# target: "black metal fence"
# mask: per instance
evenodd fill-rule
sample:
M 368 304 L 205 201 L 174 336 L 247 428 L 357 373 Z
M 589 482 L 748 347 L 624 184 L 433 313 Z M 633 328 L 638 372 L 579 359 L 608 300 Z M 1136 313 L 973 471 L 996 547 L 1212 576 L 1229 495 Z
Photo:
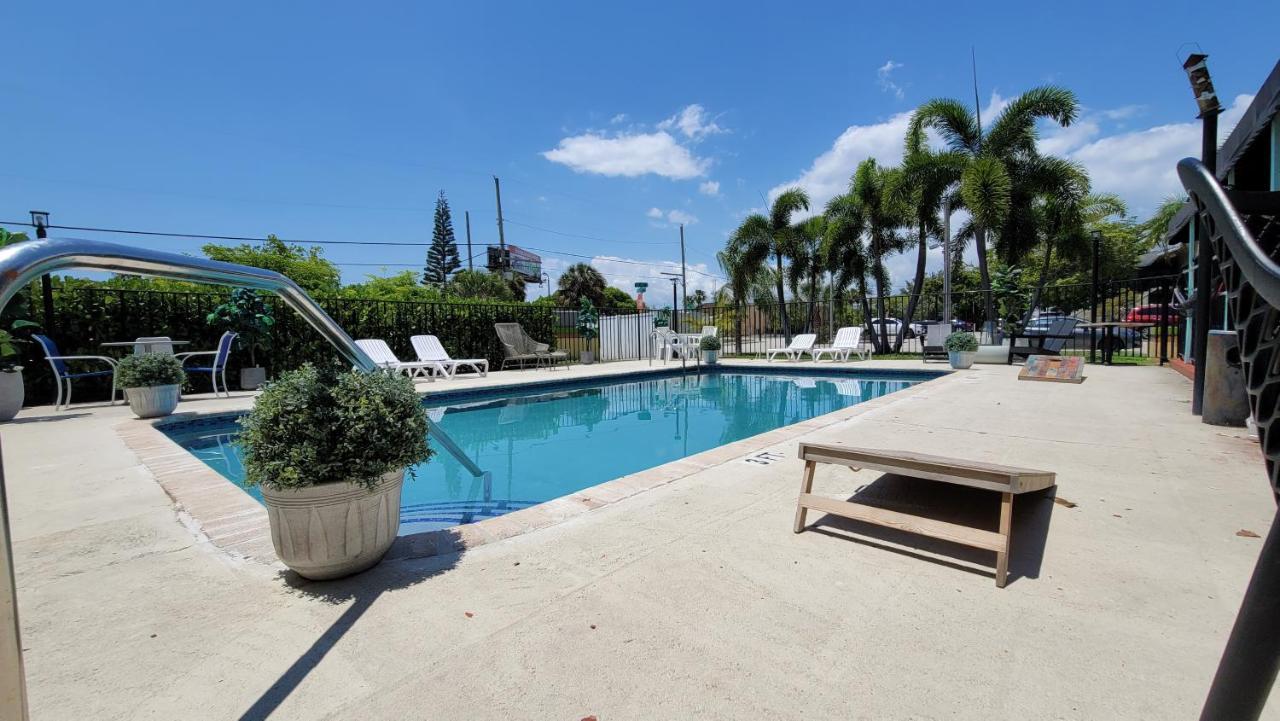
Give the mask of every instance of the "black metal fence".
M 579 333 L 572 313 L 539 304 L 435 303 L 328 298 L 318 302 L 353 338 L 383 338 L 403 359 L 413 359 L 410 336 L 429 333 L 438 336 L 452 357 L 488 359 L 496 368 L 504 357 L 492 325 L 498 322 L 519 322 L 534 337 L 566 352 L 575 362 L 588 350 L 604 361 L 652 358 L 657 350 L 649 335 L 662 314 L 657 312 L 610 314 L 601 318 L 600 338 L 588 340 Z M 725 355 L 755 356 L 785 345 L 798 333 L 816 333 L 819 343 L 829 343 L 841 326 L 862 326 L 867 344 L 880 330 L 881 303 L 887 332 L 879 347 L 887 352 L 920 353 L 923 323 L 941 320 L 944 310 L 941 294 L 923 294 L 916 300 L 909 326 L 901 323 L 913 301 L 909 295 L 788 302 L 784 305 L 710 306 L 677 312 L 669 319 L 674 331 L 698 334 L 705 326 L 715 326 Z M 102 343 L 158 335 L 191 342 L 184 350 L 213 350 L 222 329 L 208 324 L 205 317 L 228 297 L 225 292 L 191 293 L 94 288 L 55 289 L 51 334 L 65 355 L 111 355 Z M 1184 323 L 1169 303 L 1178 277 L 1108 281 L 1095 288 L 1089 284 L 1047 285 L 1035 304 L 1034 292 L 992 299 L 999 312 L 1026 314 L 1033 304 L 1042 312 L 1053 309 L 1087 321 L 1155 321 L 1146 329 L 1117 329 L 1114 336 L 1115 356 L 1164 360 L 1179 354 Z M 265 300 L 276 321 L 267 350 L 258 353 L 257 362 L 272 374 L 307 363 L 329 363 L 338 361 L 332 347 L 281 301 L 269 296 Z M 952 317 L 957 327 L 979 332 L 990 343 L 996 334 L 986 318 L 987 296 L 982 292 L 952 293 Z M 34 344 L 24 347 L 28 403 L 48 403 L 54 395 L 49 367 Z M 1101 332 L 1079 329 L 1064 352 L 1087 354 L 1103 341 Z M 77 383 L 77 398 L 106 397 L 107 381 Z M 228 374 L 234 386 L 239 368 L 251 365 L 248 351 L 234 352 Z M 196 379 L 195 390 L 203 390 L 203 380 Z

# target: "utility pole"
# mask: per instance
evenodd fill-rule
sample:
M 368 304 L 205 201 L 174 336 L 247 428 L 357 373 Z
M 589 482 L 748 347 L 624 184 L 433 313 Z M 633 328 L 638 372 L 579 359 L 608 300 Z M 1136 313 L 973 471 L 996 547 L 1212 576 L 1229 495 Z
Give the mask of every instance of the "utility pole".
M 468 270 L 473 270 L 473 257 L 471 232 L 469 218 L 469 211 L 464 211 L 467 243 L 468 261 Z
M 943 292 L 944 298 L 943 321 L 950 325 L 952 320 L 951 281 L 951 237 L 950 218 L 951 214 L 949 199 L 944 198 L 942 206 L 943 218 Z
M 509 269 L 509 261 L 506 250 L 502 209 L 501 203 L 500 184 L 499 178 L 495 174 L 494 178 L 497 213 L 497 224 L 499 237 L 501 270 L 504 277 Z
M 685 253 L 684 224 L 682 223 L 679 228 L 680 232 L 681 262 L 681 291 L 687 303 L 688 294 L 687 293 L 687 281 Z

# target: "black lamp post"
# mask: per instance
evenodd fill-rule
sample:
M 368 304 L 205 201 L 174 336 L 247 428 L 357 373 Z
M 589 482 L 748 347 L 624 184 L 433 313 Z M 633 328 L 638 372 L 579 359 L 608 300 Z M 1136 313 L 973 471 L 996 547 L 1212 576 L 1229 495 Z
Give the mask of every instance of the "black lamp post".
M 1193 385 L 1192 412 L 1197 415 L 1201 414 L 1205 384 L 1205 366 L 1211 309 L 1212 285 L 1212 250 L 1209 246 L 1207 230 L 1197 218 L 1196 233 L 1197 259 L 1195 282 L 1196 293 L 1193 319 L 1193 358 L 1196 366 Z M 1206 62 L 1207 54 L 1194 53 L 1189 55 L 1183 65 L 1194 94 L 1202 121 L 1202 161 L 1210 172 L 1216 176 L 1217 134 L 1217 120 L 1222 108 L 1213 86 Z
M 41 288 L 43 307 L 43 332 L 48 333 L 53 333 L 53 302 L 51 280 L 49 274 L 42 274 L 41 279 Z M 49 216 L 48 211 L 31 210 L 30 214 L 35 231 L 37 239 L 46 239 Z
M 678 315 L 680 310 L 680 306 L 678 302 L 678 286 L 682 276 L 678 273 L 662 272 L 660 275 L 669 276 L 672 283 L 673 297 L 673 305 L 671 323 L 671 330 L 678 333 L 679 332 L 678 321 Z

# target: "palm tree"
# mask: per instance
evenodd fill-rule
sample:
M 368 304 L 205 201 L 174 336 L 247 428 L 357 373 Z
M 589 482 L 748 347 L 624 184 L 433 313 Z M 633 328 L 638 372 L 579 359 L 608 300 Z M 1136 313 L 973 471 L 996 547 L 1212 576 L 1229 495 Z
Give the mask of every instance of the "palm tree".
M 886 258 L 904 248 L 907 242 L 895 232 L 907 221 L 907 210 L 892 191 L 901 181 L 901 170 L 881 168 L 872 157 L 860 163 L 851 179 L 849 193 L 832 201 L 828 209 L 834 209 L 846 227 L 858 227 L 867 239 L 862 254 L 865 271 L 876 284 L 877 314 L 881 321 L 878 330 L 871 328 L 871 340 L 875 352 L 888 353 L 885 300 L 889 279 L 885 263 Z
M 761 214 L 752 214 L 746 217 L 730 238 L 729 245 L 735 247 L 745 263 L 760 266 L 766 264 L 770 255 L 775 258 L 775 287 L 783 334 L 789 343 L 791 334 L 785 305 L 783 258 L 786 254 L 794 231 L 791 224 L 793 215 L 800 211 L 807 211 L 809 207 L 809 197 L 801 188 L 789 188 L 775 198 L 770 208 L 768 217 Z
M 795 225 L 790 238 L 789 254 L 792 260 L 787 270 L 787 282 L 794 298 L 808 300 L 808 311 L 805 323 L 805 332 L 811 332 L 816 314 L 816 304 L 821 291 L 821 276 L 825 273 L 827 268 L 822 250 L 823 239 L 826 233 L 827 219 L 822 215 L 816 215 Z
M 960 193 L 972 219 L 972 235 L 976 240 L 980 277 L 986 296 L 986 313 L 989 321 L 995 318 L 987 256 L 987 232 L 995 233 L 1007 262 L 1013 257 L 1034 227 L 1034 213 L 1031 206 L 1036 196 L 1047 191 L 1029 184 L 1032 178 L 1022 166 L 1038 157 L 1036 146 L 1038 135 L 1036 125 L 1039 120 L 1049 119 L 1064 127 L 1073 123 L 1078 114 L 1078 105 L 1073 92 L 1054 86 L 1042 86 L 1029 91 L 1010 102 L 984 132 L 974 112 L 962 102 L 950 99 L 934 99 L 920 106 L 912 116 L 909 135 L 930 128 L 941 134 L 951 150 L 964 156 L 966 161 L 960 181 Z
M 928 245 L 930 238 L 939 238 L 941 234 L 940 214 L 945 201 L 950 200 L 949 191 L 960 181 L 967 160 L 963 154 L 953 151 L 934 152 L 928 147 L 923 127 L 912 124 L 906 138 L 904 160 L 899 181 L 893 189 L 895 199 L 907 207 L 916 231 L 915 243 L 917 252 L 916 265 L 907 308 L 902 320 L 904 327 L 910 327 L 921 297 L 926 271 Z M 900 333 L 895 342 L 894 352 L 900 351 L 906 333 Z
M 558 280 L 557 291 L 560 303 L 568 307 L 575 307 L 579 305 L 581 298 L 588 298 L 598 307 L 604 304 L 604 290 L 607 284 L 605 278 L 597 269 L 586 263 L 575 263 L 567 268 Z

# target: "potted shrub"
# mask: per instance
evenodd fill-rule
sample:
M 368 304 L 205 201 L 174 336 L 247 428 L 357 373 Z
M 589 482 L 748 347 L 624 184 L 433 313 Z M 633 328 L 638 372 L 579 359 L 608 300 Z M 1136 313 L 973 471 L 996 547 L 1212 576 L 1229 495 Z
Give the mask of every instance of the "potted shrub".
M 708 335 L 702 337 L 699 342 L 699 347 L 702 354 L 702 362 L 709 365 L 713 365 L 717 363 L 718 352 L 721 348 L 721 340 L 716 336 Z
M 270 339 L 269 332 L 274 323 L 261 296 L 251 289 L 240 288 L 233 291 L 228 301 L 216 307 L 206 318 L 207 323 L 223 331 L 229 330 L 238 333 L 237 343 L 250 353 L 250 365 L 240 369 L 240 389 L 255 390 L 266 381 L 266 369 L 257 365 L 256 350 L 268 350 Z
M 948 353 L 951 366 L 955 369 L 967 369 L 972 366 L 978 347 L 978 341 L 972 333 L 961 331 L 949 334 L 944 342 L 944 348 Z
M 427 416 L 409 378 L 377 372 L 322 370 L 308 364 L 267 384 L 252 410 L 240 421 L 246 483 L 260 487 L 268 513 L 274 547 L 282 562 L 302 576 L 314 580 L 332 579 L 360 572 L 376 564 L 390 547 L 399 530 L 401 490 L 406 469 L 427 460 L 431 454 L 426 442 Z
M 589 298 L 582 297 L 577 320 L 577 328 L 579 335 L 585 340 L 587 349 L 580 354 L 580 361 L 585 364 L 593 364 L 595 357 L 592 342 L 599 334 L 599 314 Z
M 17 364 L 19 353 L 16 345 L 19 341 L 6 331 L 0 330 L 0 422 L 12 420 L 21 408 L 24 402 L 23 367 Z
M 181 361 L 169 353 L 148 353 L 127 356 L 118 363 L 116 373 L 116 387 L 124 389 L 131 409 L 138 418 L 150 418 L 170 415 L 179 403 L 181 390 L 185 377 Z

